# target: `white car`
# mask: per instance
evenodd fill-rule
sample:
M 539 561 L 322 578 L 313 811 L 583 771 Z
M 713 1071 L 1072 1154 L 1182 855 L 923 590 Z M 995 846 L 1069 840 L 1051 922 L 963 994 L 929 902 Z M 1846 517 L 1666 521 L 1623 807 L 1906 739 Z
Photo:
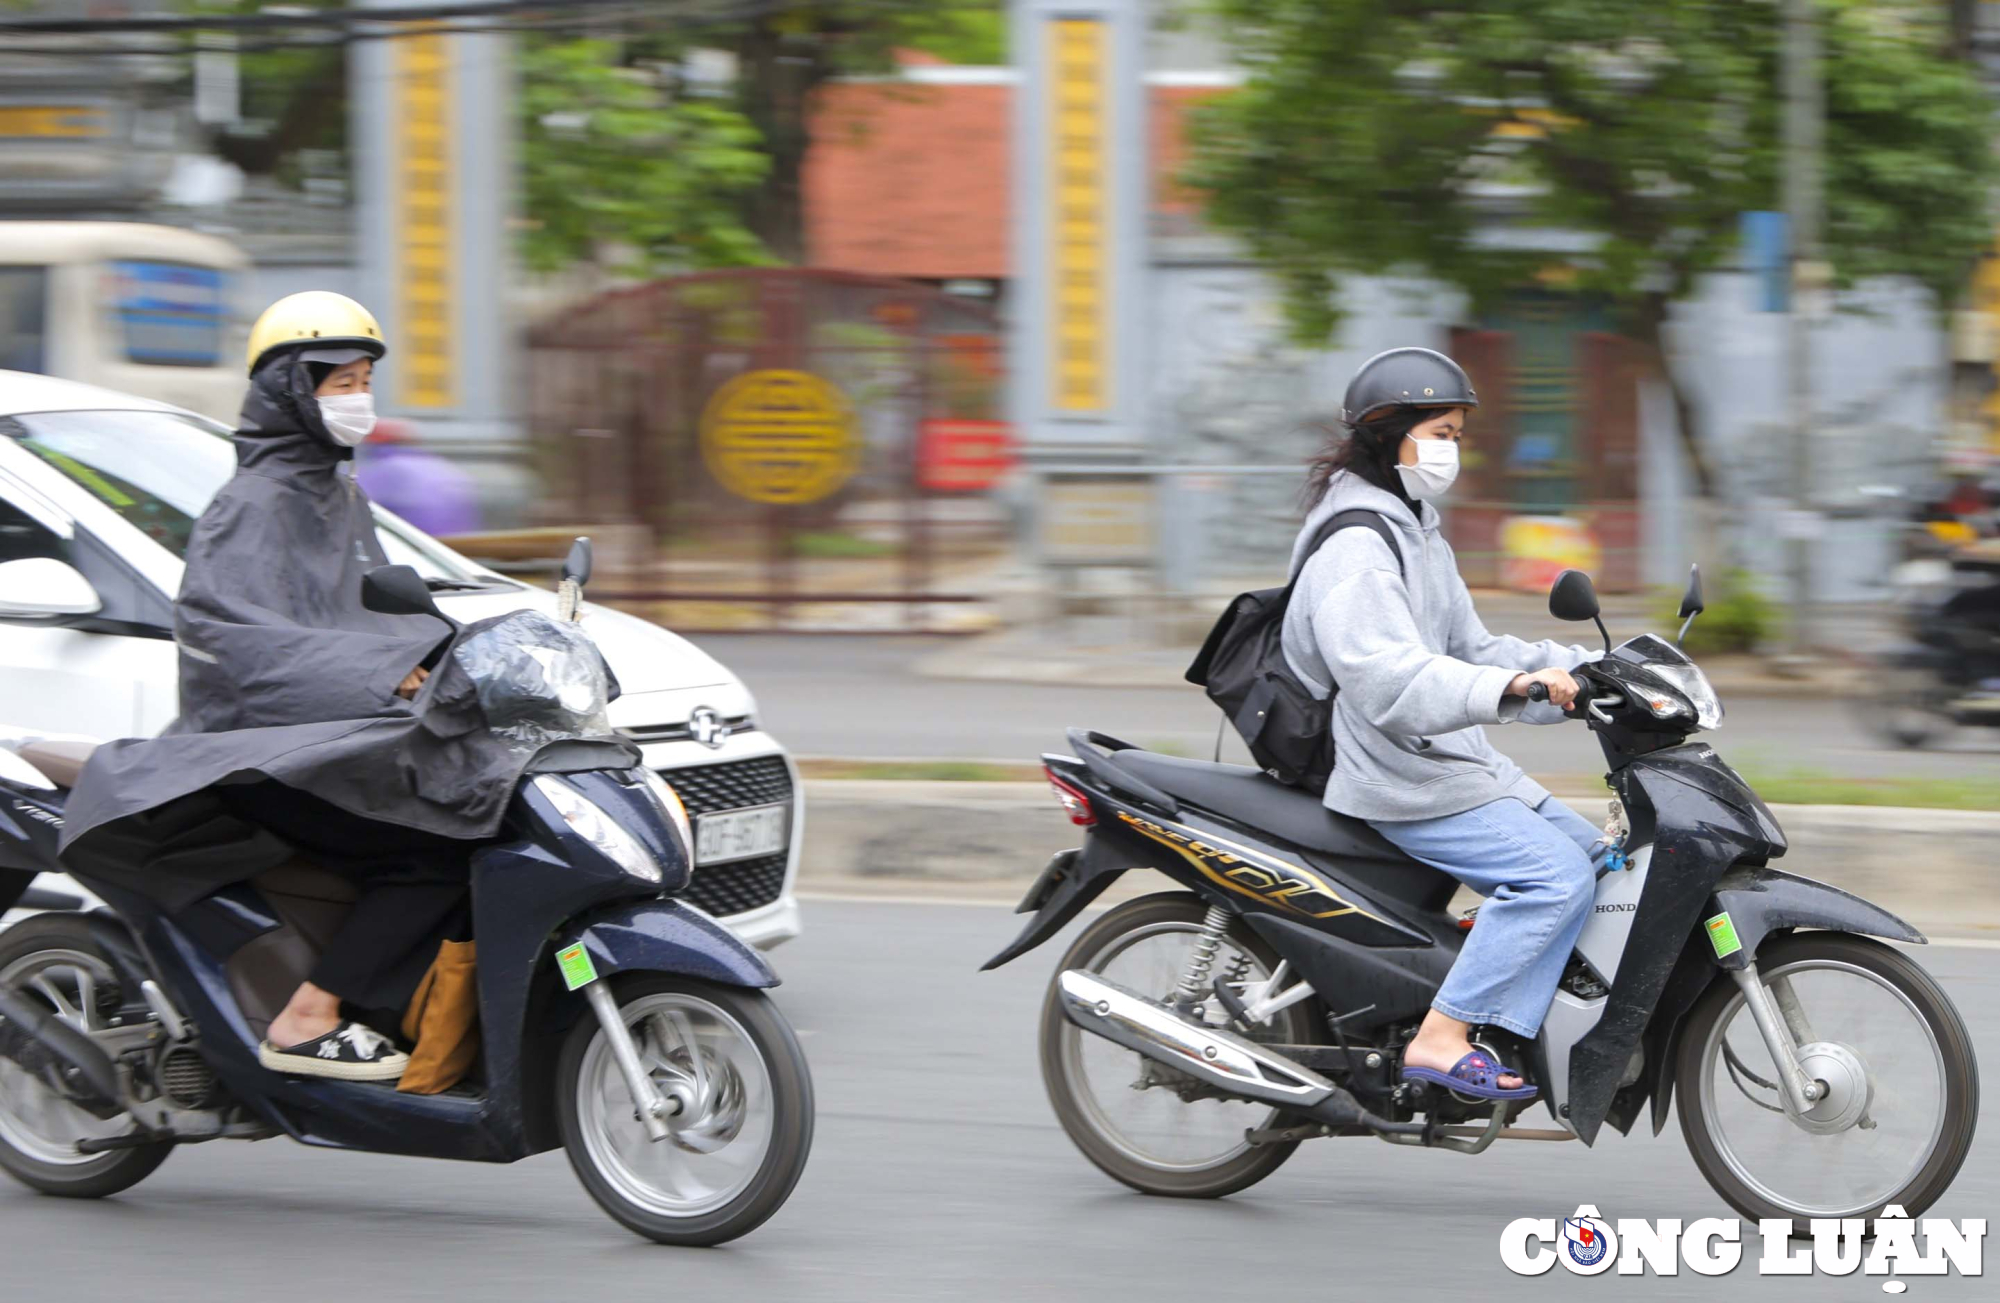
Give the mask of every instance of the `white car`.
M 235 454 L 224 427 L 176 408 L 63 380 L 0 370 L 0 745 L 39 735 L 82 735 L 99 739 L 156 735 L 177 712 L 177 652 L 169 631 L 186 542 L 195 519 L 235 469 Z M 803 798 L 795 767 L 783 746 L 757 726 L 754 700 L 744 684 L 715 660 L 671 632 L 618 611 L 587 604 L 584 625 L 609 661 L 623 692 L 610 708 L 611 723 L 641 747 L 645 763 L 668 778 L 696 823 L 696 873 L 684 898 L 725 921 L 750 943 L 767 948 L 798 935 L 801 920 L 793 889 L 803 831 Z M 378 507 L 378 531 L 391 562 L 411 564 L 438 588 L 440 606 L 462 622 L 528 606 L 554 613 L 555 596 L 480 567 Z M 43 877 L 36 887 L 84 894 L 66 878 Z

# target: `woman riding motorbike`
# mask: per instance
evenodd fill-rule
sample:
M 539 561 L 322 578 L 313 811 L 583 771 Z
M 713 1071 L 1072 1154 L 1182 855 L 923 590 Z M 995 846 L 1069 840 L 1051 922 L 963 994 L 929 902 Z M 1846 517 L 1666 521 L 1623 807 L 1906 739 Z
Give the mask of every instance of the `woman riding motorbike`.
M 361 305 L 338 294 L 308 291 L 273 303 L 252 328 L 248 359 L 251 383 L 235 440 L 239 467 L 192 528 L 175 615 L 181 713 L 160 742 L 117 743 L 100 750 L 78 783 L 77 806 L 145 810 L 158 794 L 178 800 L 129 821 L 146 850 L 105 860 L 135 864 L 128 885 L 172 909 L 297 853 L 358 885 L 360 897 L 311 972 L 271 1023 L 259 1053 L 264 1066 L 291 1074 L 365 1081 L 396 1081 L 410 1060 L 368 1023 L 393 1029 L 443 940 L 464 927 L 470 844 L 423 825 L 441 804 L 420 792 L 388 743 L 367 740 L 415 723 L 411 704 L 451 635 L 431 617 L 378 614 L 361 605 L 361 575 L 386 563 L 369 502 L 350 474 L 353 451 L 373 427 L 372 367 L 386 350 L 376 321 Z M 286 784 L 261 755 L 303 755 L 316 743 L 354 748 L 339 783 Z M 165 755 L 200 738 L 211 738 L 218 778 L 192 801 L 181 797 L 189 765 Z
M 1478 618 L 1433 505 L 1455 480 L 1465 419 L 1479 399 L 1461 367 L 1427 348 L 1398 348 L 1369 359 L 1350 382 L 1341 419 L 1346 428 L 1315 461 L 1306 492 L 1312 507 L 1295 543 L 1291 570 L 1298 577 L 1282 632 L 1289 668 L 1321 694 L 1338 684 L 1331 717 L 1337 762 L 1323 798 L 1329 809 L 1364 820 L 1401 849 L 1489 897 L 1416 1037 L 1405 1049 L 1403 1076 L 1483 1098 L 1520 1099 L 1536 1093 L 1520 1076 L 1472 1048 L 1471 1028 L 1491 1024 L 1528 1039 L 1536 1034 L 1586 917 L 1594 887 L 1593 848 L 1600 834 L 1488 743 L 1482 726 L 1512 721 L 1557 722 L 1579 691 L 1568 670 L 1597 655 L 1584 648 L 1490 634 Z M 1381 514 L 1401 539 L 1401 559 L 1371 528 L 1338 529 L 1312 555 L 1302 555 L 1332 515 L 1358 508 Z M 1546 686 L 1549 705 L 1528 704 L 1534 683 Z

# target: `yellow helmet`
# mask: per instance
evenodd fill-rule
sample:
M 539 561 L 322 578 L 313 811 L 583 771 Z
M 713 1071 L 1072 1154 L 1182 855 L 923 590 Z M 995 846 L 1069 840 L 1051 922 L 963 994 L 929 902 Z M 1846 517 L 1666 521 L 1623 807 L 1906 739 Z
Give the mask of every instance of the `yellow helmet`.
M 386 350 L 380 326 L 372 314 L 359 303 L 343 295 L 327 291 L 308 291 L 285 296 L 266 309 L 251 329 L 246 358 L 248 370 L 252 375 L 272 351 L 295 345 L 319 355 L 308 360 L 341 363 L 363 357 L 379 359 Z

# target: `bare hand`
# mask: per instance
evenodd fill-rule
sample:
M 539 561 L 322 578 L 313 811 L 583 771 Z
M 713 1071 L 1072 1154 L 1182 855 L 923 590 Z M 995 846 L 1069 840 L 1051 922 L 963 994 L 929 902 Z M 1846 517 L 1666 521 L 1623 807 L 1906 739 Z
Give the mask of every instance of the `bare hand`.
M 398 696 L 408 700 L 413 698 L 431 674 L 426 668 L 418 667 L 405 678 L 396 690 Z
M 1518 674 L 1507 687 L 1507 696 L 1527 697 L 1530 684 L 1538 682 L 1546 685 L 1550 701 L 1569 709 L 1579 694 L 1580 688 L 1576 681 L 1567 671 L 1557 668 L 1550 668 L 1537 671 L 1531 674 Z

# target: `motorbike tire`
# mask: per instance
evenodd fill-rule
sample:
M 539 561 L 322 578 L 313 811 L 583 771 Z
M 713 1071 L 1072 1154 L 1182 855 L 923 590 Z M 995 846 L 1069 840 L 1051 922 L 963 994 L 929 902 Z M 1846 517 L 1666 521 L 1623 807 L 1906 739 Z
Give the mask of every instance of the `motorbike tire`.
M 1271 1175 L 1291 1157 L 1301 1141 L 1256 1145 L 1216 1165 L 1195 1171 L 1171 1171 L 1137 1161 L 1109 1141 L 1091 1124 L 1069 1078 L 1061 1038 L 1070 1025 L 1053 979 L 1045 1000 L 1040 1027 L 1040 1060 L 1044 1083 L 1060 1125 L 1083 1155 L 1108 1176 L 1139 1192 L 1163 1197 L 1218 1198 L 1245 1190 Z M 1088 967 L 1091 960 L 1125 934 L 1162 924 L 1186 924 L 1189 931 L 1201 926 L 1208 906 L 1192 893 L 1168 892 L 1134 899 L 1107 912 L 1079 935 L 1058 964 L 1057 971 Z M 1305 1000 L 1273 1016 L 1271 1041 L 1295 1044 L 1316 1043 L 1315 1000 Z M 1254 956 L 1269 974 L 1278 960 L 1266 944 L 1238 920 L 1226 934 L 1227 943 Z
M 635 1234 L 665 1245 L 714 1246 L 749 1233 L 771 1217 L 786 1202 L 804 1170 L 814 1134 L 814 1093 L 807 1061 L 788 1022 L 764 992 L 727 987 L 675 975 L 636 972 L 610 979 L 620 1010 L 631 1010 L 651 996 L 678 996 L 711 1006 L 735 1023 L 761 1060 L 771 1088 L 772 1130 L 766 1154 L 742 1190 L 721 1207 L 686 1215 L 667 1213 L 646 1206 L 619 1189 L 619 1179 L 605 1167 L 587 1138 L 582 1110 L 588 1052 L 603 1034 L 596 1018 L 587 1011 L 565 1039 L 557 1071 L 557 1120 L 564 1148 L 581 1183 L 606 1213 Z
M 1936 687 L 1914 690 L 1900 685 L 1907 670 L 1885 671 L 1881 680 L 1884 685 L 1857 700 L 1856 709 L 1864 728 L 1885 743 L 1907 750 L 1921 750 L 1943 739 L 1956 725 L 1952 717 L 1936 708 Z
M 8 1119 L 0 1117 L 0 1168 L 21 1183 L 45 1195 L 91 1200 L 121 1193 L 145 1179 L 167 1159 L 174 1147 L 171 1142 L 145 1144 L 92 1156 L 76 1155 L 73 1160 L 33 1154 L 10 1139 Z M 111 979 L 112 967 L 81 916 L 65 913 L 44 913 L 26 919 L 0 933 L 0 974 L 45 952 L 60 952 L 93 960 L 99 980 Z M 116 1000 L 115 987 L 99 988 L 100 1003 Z M 6 1093 L 0 1090 L 0 1113 L 10 1107 Z M 28 988 L 18 988 L 31 997 L 44 999 Z
M 1916 1008 L 1936 1038 L 1944 1063 L 1943 1129 L 1928 1161 L 1902 1188 L 1867 1212 L 1843 1214 L 1872 1220 L 1890 1205 L 1900 1205 L 1911 1218 L 1919 1217 L 1946 1191 L 1965 1161 L 1976 1127 L 1979 1091 L 1977 1066 L 1969 1035 L 1953 1003 L 1927 971 L 1900 952 L 1872 939 L 1839 932 L 1806 932 L 1775 938 L 1760 948 L 1756 960 L 1761 976 L 1776 977 L 1785 967 L 1807 961 L 1836 961 L 1858 967 L 1884 980 Z M 1723 978 L 1713 983 L 1691 1010 L 1680 1031 L 1676 1052 L 1675 1072 L 1679 1123 L 1700 1173 L 1730 1206 L 1747 1219 L 1823 1216 L 1781 1206 L 1755 1190 L 1729 1168 L 1704 1119 L 1699 1087 L 1703 1052 L 1716 1025 L 1740 995 L 1734 983 Z

